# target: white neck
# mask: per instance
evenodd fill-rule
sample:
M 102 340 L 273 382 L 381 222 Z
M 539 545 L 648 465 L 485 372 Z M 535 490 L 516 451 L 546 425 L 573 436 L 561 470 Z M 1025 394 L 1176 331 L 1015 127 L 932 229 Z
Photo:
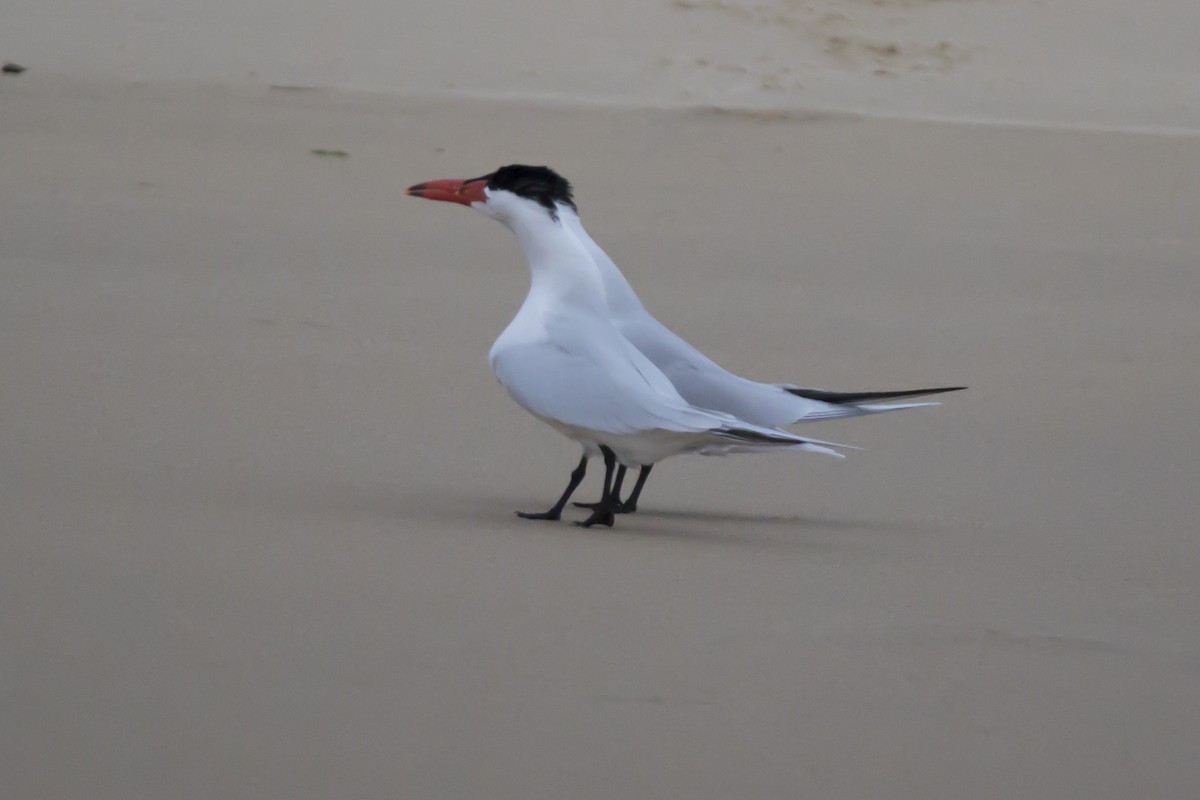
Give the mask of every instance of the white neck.
M 645 313 L 644 307 L 634 290 L 615 263 L 596 243 L 585 230 L 577 213 L 570 206 L 558 205 L 559 214 L 565 225 L 575 233 L 595 264 L 603 283 L 606 302 L 609 312 L 615 316 L 633 315 Z
M 519 211 L 503 221 L 518 237 L 530 267 L 532 280 L 528 300 L 545 299 L 576 308 L 603 313 L 605 306 L 604 285 L 596 266 L 582 242 L 570 229 L 564 226 L 562 219 L 554 220 L 543 208 L 539 208 Z

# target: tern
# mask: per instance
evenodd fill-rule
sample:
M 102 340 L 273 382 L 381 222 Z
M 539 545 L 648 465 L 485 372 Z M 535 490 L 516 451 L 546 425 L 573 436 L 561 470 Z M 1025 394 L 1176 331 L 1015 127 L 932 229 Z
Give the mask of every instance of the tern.
M 900 403 L 881 403 L 877 401 L 916 397 L 962 390 L 963 386 L 872 392 L 840 392 L 753 381 L 727 371 L 651 315 L 617 265 L 584 229 L 575 203 L 569 198 L 556 204 L 557 214 L 579 239 L 600 271 L 610 319 L 621 334 L 666 375 L 683 398 L 695 406 L 721 411 L 751 423 L 771 427 L 940 405 L 936 402 Z M 628 498 L 618 505 L 617 513 L 634 513 L 652 465 L 643 467 Z M 614 487 L 618 493 L 626 475 L 623 467 L 617 471 Z M 576 503 L 580 507 L 590 507 L 594 504 Z
M 427 181 L 408 188 L 407 195 L 466 205 L 505 225 L 517 236 L 529 265 L 532 280 L 524 303 L 489 352 L 489 364 L 500 383 L 521 407 L 582 446 L 583 453 L 561 498 L 546 512 L 516 512 L 523 518 L 556 520 L 584 476 L 590 456 L 601 455 L 606 469 L 603 496 L 580 526 L 613 525 L 614 515 L 623 508 L 611 482 L 616 466 L 647 468 L 667 457 L 684 453 L 718 454 L 793 448 L 843 457 L 833 447 L 850 447 L 800 436 L 689 403 L 660 369 L 624 336 L 612 322 L 600 268 L 560 209 L 573 204 L 569 182 L 547 167 L 510 165 L 478 178 Z

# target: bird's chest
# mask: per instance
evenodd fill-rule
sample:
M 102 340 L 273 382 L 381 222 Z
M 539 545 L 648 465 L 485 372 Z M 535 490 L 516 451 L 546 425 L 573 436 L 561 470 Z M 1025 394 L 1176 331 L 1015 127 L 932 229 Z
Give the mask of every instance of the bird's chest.
M 548 319 L 544 309 L 538 304 L 527 301 L 509 324 L 495 341 L 489 354 L 489 362 L 494 372 L 496 358 L 507 350 L 545 342 L 549 339 Z

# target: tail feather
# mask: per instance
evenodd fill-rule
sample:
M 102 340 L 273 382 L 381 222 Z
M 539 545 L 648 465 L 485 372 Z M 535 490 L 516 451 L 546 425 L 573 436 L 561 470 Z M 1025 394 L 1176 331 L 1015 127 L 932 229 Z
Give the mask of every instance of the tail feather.
M 931 407 L 943 405 L 939 402 L 935 401 L 930 401 L 926 402 L 885 404 L 857 404 L 855 408 L 868 413 L 879 413 L 896 410 L 924 407 Z
M 831 448 L 839 448 L 855 450 L 862 450 L 856 446 L 797 436 L 781 430 L 766 428 L 732 427 L 713 431 L 718 435 L 735 443 L 728 452 L 746 452 L 784 447 L 793 447 L 812 452 L 817 452 L 844 458 L 843 454 Z
M 836 405 L 852 405 L 882 400 L 895 399 L 913 397 L 964 390 L 966 386 L 931 388 L 908 390 L 877 392 L 833 392 L 824 390 L 789 386 L 782 386 L 785 390 L 794 395 L 804 398 Z
M 859 416 L 913 408 L 939 406 L 940 402 L 918 402 L 916 403 L 884 404 L 864 404 L 830 405 L 824 409 L 809 412 L 794 422 L 802 423 Z

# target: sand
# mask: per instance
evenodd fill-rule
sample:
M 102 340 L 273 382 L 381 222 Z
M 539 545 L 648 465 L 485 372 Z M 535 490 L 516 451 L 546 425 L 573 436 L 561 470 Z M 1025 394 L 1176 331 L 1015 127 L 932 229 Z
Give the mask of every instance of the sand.
M 273 84 L 473 98 L 546 99 L 566 103 L 660 108 L 703 105 L 744 108 L 833 109 L 896 116 L 1100 128 L 1200 130 L 1200 4 L 1191 0 L 871 0 L 529 0 L 519 5 L 465 0 L 343 0 L 339 3 L 298 3 L 293 0 L 176 0 L 170 4 L 145 2 L 49 4 L 42 0 L 8 0 L 0 10 L 0 58 L 10 58 L 43 73 L 135 81 L 189 81 L 254 86 Z
M 34 71 L 0 82 L 0 447 L 0 769 L 8 796 L 24 798 L 837 798 L 1188 797 L 1200 781 L 1200 613 L 1197 514 L 1200 141 L 1191 137 L 932 123 L 814 112 L 612 109 L 199 83 L 142 85 Z M 815 455 L 674 459 L 656 470 L 639 513 L 610 530 L 520 521 L 511 512 L 549 504 L 578 456 L 574 446 L 515 407 L 489 373 L 484 355 L 523 297 L 528 275 L 510 233 L 468 210 L 403 197 L 412 181 L 472 174 L 519 159 L 553 164 L 575 181 L 584 218 L 658 315 L 724 364 L 753 377 L 850 390 L 966 382 L 942 407 L 802 429 L 867 448 L 842 462 Z

